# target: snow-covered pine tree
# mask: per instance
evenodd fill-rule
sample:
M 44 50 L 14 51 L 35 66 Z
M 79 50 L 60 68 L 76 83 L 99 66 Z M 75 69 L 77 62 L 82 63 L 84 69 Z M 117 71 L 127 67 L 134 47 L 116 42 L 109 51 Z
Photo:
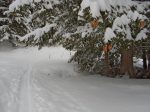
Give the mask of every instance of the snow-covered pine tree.
M 117 18 L 116 17 L 111 28 L 114 33 L 116 38 L 112 38 L 112 42 L 114 45 L 115 53 L 121 54 L 121 59 L 120 72 L 121 74 L 125 74 L 128 73 L 130 77 L 135 78 L 136 76 L 133 65 L 133 54 L 134 56 L 138 55 L 134 52 L 138 47 L 140 44 L 142 47 L 142 40 L 148 39 L 149 34 L 149 19 L 146 15 L 147 11 L 147 9 L 150 5 L 148 2 L 146 6 L 145 3 L 135 2 L 131 2 L 131 6 L 127 9 L 125 9 L 123 13 L 119 13 L 118 11 Z M 111 41 L 110 37 L 106 36 L 105 39 L 109 38 Z M 110 32 L 105 32 L 106 34 Z
M 8 11 L 9 4 L 10 3 L 5 0 L 0 0 L 0 39 L 2 42 L 2 39 L 7 39 L 7 38 L 5 34 L 7 25 L 8 25 L 8 19 L 6 15 L 4 13 L 7 9 Z
M 79 9 L 80 0 L 75 1 L 69 0 L 43 0 L 26 2 L 22 0 L 17 0 L 10 5 L 10 9 L 8 13 L 10 19 L 9 28 L 10 33 L 13 39 L 17 39 L 29 45 L 38 45 L 40 48 L 45 45 L 50 46 L 48 45 L 53 45 L 56 43 L 63 42 L 62 37 L 66 37 L 65 33 L 70 33 L 75 32 L 76 27 L 74 25 L 76 24 L 78 11 Z M 16 5 L 18 1 L 22 1 L 22 4 Z
M 106 20 L 107 21 L 106 25 L 103 21 L 102 23 L 103 18 L 105 18 L 105 11 L 103 14 L 100 18 L 96 18 L 92 17 L 90 13 L 89 12 L 89 8 L 87 8 L 83 10 L 84 14 L 84 15 L 79 17 L 77 23 L 78 21 L 78 26 L 77 31 L 70 36 L 67 40 L 64 46 L 68 49 L 72 50 L 76 50 L 76 52 L 75 54 L 70 61 L 74 61 L 78 62 L 79 68 L 79 70 L 84 71 L 88 71 L 92 72 L 95 68 L 96 70 L 98 60 L 97 59 L 101 54 L 102 48 L 104 44 L 103 39 L 105 27 L 110 24 L 111 24 L 110 22 Z
M 98 0 L 97 1 L 83 0 L 81 4 L 81 8 L 79 12 L 78 28 L 76 32 L 72 35 L 72 37 L 68 39 L 68 41 L 70 44 L 67 43 L 68 48 L 74 49 L 77 50 L 77 51 L 71 60 L 77 61 L 79 65 L 80 70 L 92 71 L 97 72 L 106 72 L 108 67 L 108 63 L 105 63 L 105 69 L 100 67 L 98 59 L 99 59 L 103 51 L 104 41 L 105 31 L 107 27 L 111 27 L 114 19 L 117 13 L 110 9 L 110 7 L 108 7 L 108 10 L 105 9 L 107 9 L 106 5 L 108 4 L 109 5 L 109 3 L 107 3 L 102 5 L 100 0 L 98 4 Z M 98 9 L 101 8 L 97 5 L 100 5 L 102 9 L 103 10 Z M 105 1 L 101 1 L 103 2 L 105 3 Z
M 141 57 L 142 59 L 143 57 L 143 74 L 145 74 L 145 76 L 141 76 L 140 74 L 140 77 L 145 77 L 143 78 L 150 77 L 150 69 L 149 71 L 147 62 L 149 58 L 147 57 L 149 57 L 150 45 L 150 12 L 149 8 L 150 10 L 150 6 L 149 2 L 140 2 L 142 6 L 143 4 L 144 6 L 144 8 L 141 13 L 145 15 L 146 15 L 147 19 L 148 17 L 148 22 L 142 21 L 141 22 L 139 25 L 141 27 L 146 26 L 146 27 L 148 30 L 147 34 L 147 38 L 139 40 L 139 42 L 137 43 L 141 43 L 136 45 L 139 45 L 136 47 L 140 49 L 136 50 L 138 51 L 138 53 Z M 138 37 L 142 36 L 142 32 L 141 34 L 140 32 Z M 140 51 L 142 52 L 139 52 Z
M 43 0 L 36 1 L 32 0 L 30 1 L 16 0 L 10 5 L 8 13 L 7 13 L 10 19 L 9 25 L 9 29 L 11 37 L 12 38 L 19 41 L 23 41 L 23 43 L 25 43 L 29 45 L 39 45 L 40 47 L 44 45 L 47 45 L 55 32 L 53 27 L 57 26 L 56 25 L 54 19 L 55 21 L 55 13 L 59 13 L 59 11 L 56 11 L 54 12 L 53 8 L 55 8 L 55 5 L 59 5 L 59 3 L 61 3 L 56 0 L 47 0 L 43 1 Z M 16 4 L 19 3 L 21 4 Z
M 126 66 L 128 66 L 128 68 L 121 70 L 123 74 L 124 73 L 128 72 L 130 75 L 130 77 L 134 77 L 132 55 L 133 52 L 131 50 L 135 44 L 135 42 L 136 42 L 143 38 L 143 39 L 147 38 L 148 28 L 147 24 L 139 28 L 139 24 L 143 22 L 144 20 L 145 24 L 149 23 L 148 19 L 144 13 L 142 13 L 144 10 L 145 6 L 138 4 L 140 3 L 133 2 L 129 0 L 109 0 L 111 1 L 99 0 L 92 1 L 90 0 L 83 0 L 81 4 L 81 9 L 79 12 L 79 22 L 78 20 L 79 25 L 77 30 L 67 42 L 71 44 L 66 44 L 67 47 L 68 45 L 72 46 L 67 48 L 75 49 L 77 51 L 73 57 L 72 60 L 78 62 L 80 69 L 83 70 L 92 71 L 97 72 L 97 67 L 96 65 L 98 61 L 97 58 L 103 51 L 102 47 L 103 49 L 104 43 L 108 45 L 108 41 L 111 41 L 111 44 L 113 44 L 113 49 L 111 52 L 115 58 L 115 59 L 119 59 L 121 53 L 125 51 L 127 55 L 131 58 L 127 60 L 128 61 L 128 65 L 123 64 L 126 60 L 126 59 L 121 60 L 122 63 L 122 68 Z M 100 69 L 100 66 L 98 65 L 99 72 L 109 71 L 108 67 L 108 63 L 109 63 L 109 65 L 111 60 L 107 60 L 105 64 L 107 69 L 103 69 L 105 68 Z M 108 59 L 108 52 L 105 53 L 107 53 L 105 57 L 106 58 L 107 57 Z M 113 59 L 111 64 L 114 65 L 114 59 Z M 128 53 L 131 52 L 130 56 Z
M 113 23 L 112 29 L 114 32 L 117 38 L 113 38 L 112 41 L 112 43 L 113 41 L 115 46 L 116 52 L 117 53 L 121 54 L 121 61 L 120 72 L 123 74 L 128 73 L 130 77 L 136 77 L 136 76 L 133 65 L 133 54 L 134 56 L 138 55 L 134 52 L 138 47 L 140 44 L 142 47 L 142 40 L 148 39 L 148 33 L 149 25 L 148 27 L 149 21 L 149 20 L 145 13 L 146 6 L 143 6 L 143 3 L 139 4 L 140 3 L 133 2 L 131 7 L 130 8 L 127 13 L 122 14 L 122 15 L 117 17 Z
M 58 41 L 62 43 L 65 48 L 72 50 L 76 50 L 75 54 L 71 60 L 78 62 L 80 69 L 88 71 L 101 72 L 100 70 L 109 71 L 110 61 L 112 61 L 112 65 L 114 65 L 114 59 L 108 60 L 109 54 L 112 54 L 117 60 L 123 49 L 124 50 L 130 50 L 134 44 L 142 38 L 141 35 L 146 37 L 148 30 L 148 25 L 141 26 L 143 28 L 138 27 L 140 23 L 144 20 L 145 24 L 149 22 L 144 11 L 145 5 L 134 2 L 130 0 L 107 0 L 109 1 L 101 0 L 65 0 L 37 0 L 39 1 L 31 0 L 17 0 L 11 4 L 9 8 L 8 15 L 10 20 L 9 23 L 9 33 L 12 38 L 23 42 L 30 45 L 38 45 L 41 47 L 45 45 L 51 45 L 58 42 Z M 103 52 L 104 49 L 105 55 L 105 59 L 107 56 L 107 61 L 105 61 L 105 69 L 102 68 L 98 60 Z M 113 49 L 110 53 L 108 48 L 109 44 L 111 46 L 113 43 Z M 132 76 L 134 72 L 130 72 Z M 111 40 L 111 44 L 109 43 Z M 107 46 L 106 48 L 103 46 Z M 127 70 L 123 71 L 126 72 Z

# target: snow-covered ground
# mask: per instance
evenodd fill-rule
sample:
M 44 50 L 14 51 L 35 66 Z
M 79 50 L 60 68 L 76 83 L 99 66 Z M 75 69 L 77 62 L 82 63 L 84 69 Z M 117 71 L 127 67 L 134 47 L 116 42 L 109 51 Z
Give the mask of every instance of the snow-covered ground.
M 3 51 L 0 52 L 0 112 L 150 112 L 150 80 L 142 80 L 120 79 L 115 79 L 107 78 L 95 75 L 87 75 L 80 73 L 75 72 L 74 64 L 66 63 L 72 53 L 66 50 L 61 47 L 53 47 L 49 48 L 44 48 L 40 51 L 36 48 L 23 48 L 5 52 Z

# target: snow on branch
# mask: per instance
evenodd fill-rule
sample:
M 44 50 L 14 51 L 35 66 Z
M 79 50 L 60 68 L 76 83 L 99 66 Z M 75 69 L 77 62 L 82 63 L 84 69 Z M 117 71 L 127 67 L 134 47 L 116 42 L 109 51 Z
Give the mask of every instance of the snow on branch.
M 104 35 L 104 37 L 105 41 L 104 39 L 105 43 L 109 42 L 107 41 L 112 39 L 111 38 L 117 37 L 116 36 L 111 28 L 108 27 L 108 29 L 107 27 Z
M 136 40 L 146 39 L 148 36 L 147 37 L 146 33 L 150 33 L 150 30 L 149 32 L 146 28 L 142 30 L 141 29 L 140 34 L 139 32 L 136 38 Z
M 9 11 L 12 12 L 16 9 L 17 9 L 21 6 L 26 5 L 24 4 L 29 4 L 38 2 L 42 2 L 43 1 L 44 4 L 45 2 L 45 7 L 48 8 L 52 8 L 52 5 L 55 4 L 59 4 L 60 3 L 59 0 L 43 0 L 45 1 L 42 0 L 15 0 L 9 7 Z
M 51 29 L 52 28 L 56 26 L 56 24 L 46 24 L 43 28 L 39 28 L 35 30 L 30 33 L 28 33 L 28 34 L 24 36 L 19 38 L 21 40 L 19 41 L 28 40 L 28 38 L 32 37 L 33 36 L 34 36 L 34 40 L 38 39 L 39 38 L 45 33 L 49 32 Z
M 125 15 L 123 15 L 120 17 L 118 17 L 114 20 L 112 28 L 114 30 L 112 31 L 123 32 L 121 31 L 125 32 L 126 30 L 124 26 L 125 24 L 126 26 L 130 23 L 130 19 L 126 16 L 128 15 L 123 14 Z
M 82 16 L 83 14 L 83 10 L 88 7 L 90 7 L 90 10 L 93 17 L 99 17 L 100 15 L 100 11 L 111 11 L 112 7 L 116 7 L 118 6 L 120 7 L 120 11 L 124 11 L 122 9 L 122 7 L 126 7 L 127 9 L 131 7 L 130 6 L 134 3 L 130 0 L 83 0 L 81 4 L 81 10 L 80 10 L 78 15 Z
M 13 1 L 11 5 L 10 3 L 9 10 L 11 12 L 15 11 L 14 10 L 14 9 L 18 9 L 19 6 L 23 6 L 25 4 L 29 4 L 33 2 L 33 0 L 15 0 L 14 3 Z

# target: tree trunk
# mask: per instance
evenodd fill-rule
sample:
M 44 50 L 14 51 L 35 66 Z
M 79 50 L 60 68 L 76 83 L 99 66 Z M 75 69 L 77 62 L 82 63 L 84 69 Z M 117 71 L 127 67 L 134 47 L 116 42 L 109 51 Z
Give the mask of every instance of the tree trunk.
M 106 66 L 109 66 L 109 59 L 108 52 L 105 52 L 105 62 Z
M 141 51 L 143 52 L 142 59 L 143 57 L 143 69 L 146 70 L 147 70 L 147 64 L 146 55 L 146 51 L 145 50 Z
M 132 50 L 123 50 L 122 54 L 121 55 L 121 63 L 120 70 L 121 74 L 126 74 L 127 73 L 128 74 L 130 78 L 135 78 L 135 76 L 133 64 L 133 58 L 132 54 L 133 56 Z
M 150 79 L 150 51 L 149 49 L 147 57 L 148 61 L 148 76 Z

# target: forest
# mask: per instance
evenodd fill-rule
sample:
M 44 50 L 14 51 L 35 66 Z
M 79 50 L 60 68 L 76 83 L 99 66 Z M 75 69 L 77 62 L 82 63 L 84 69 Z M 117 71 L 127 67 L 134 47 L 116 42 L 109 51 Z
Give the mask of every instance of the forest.
M 75 53 L 69 61 L 70 62 L 76 62 L 78 66 L 77 67 L 79 71 L 86 71 L 92 73 L 96 73 L 107 76 L 114 77 L 118 76 L 121 77 L 126 74 L 131 78 L 150 78 L 150 30 L 149 32 L 150 26 L 150 4 L 144 0 L 133 1 L 129 0 L 120 0 L 113 1 L 111 0 L 105 3 L 104 0 L 101 0 L 93 2 L 89 0 L 78 0 L 74 1 L 70 0 L 47 0 L 29 1 L 25 0 L 21 2 L 12 0 L 4 1 L 6 0 L 1 0 L 1 9 L 0 18 L 1 16 L 0 35 L 1 41 L 7 40 L 16 46 L 21 44 L 27 46 L 39 46 L 39 50 L 44 46 L 50 46 L 61 45 L 68 50 L 75 51 Z M 134 66 L 134 62 L 139 59 L 143 59 L 143 67 L 141 68 Z
M 0 112 L 150 112 L 150 31 L 150 0 L 0 0 Z

